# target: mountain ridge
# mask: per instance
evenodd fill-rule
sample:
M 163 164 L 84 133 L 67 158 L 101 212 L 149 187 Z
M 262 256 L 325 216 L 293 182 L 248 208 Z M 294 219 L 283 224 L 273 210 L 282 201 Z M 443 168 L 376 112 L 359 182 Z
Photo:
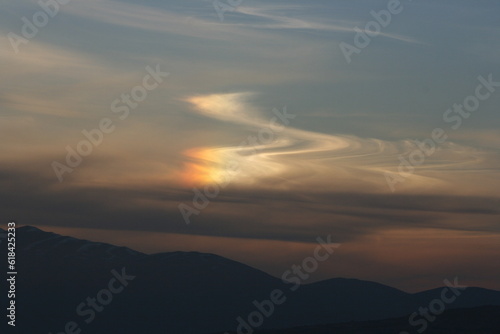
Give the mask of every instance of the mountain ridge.
M 260 271 L 274 278 L 282 280 L 281 278 L 268 274 L 261 270 L 235 260 L 213 253 L 206 253 L 195 251 L 177 251 L 153 253 L 150 254 L 141 252 L 125 246 L 117 246 L 109 243 L 103 242 L 92 241 L 69 236 L 65 236 L 52 232 L 48 232 L 31 225 L 24 225 L 15 229 L 22 232 L 39 232 L 52 235 L 55 237 L 67 238 L 76 241 L 83 242 L 97 246 L 101 246 L 112 247 L 116 249 L 123 249 L 139 255 L 151 257 L 164 258 L 177 255 L 198 255 L 202 258 L 210 256 L 235 263 Z M 316 284 L 327 281 L 334 280 L 346 280 L 362 282 L 370 282 L 392 288 L 413 295 L 435 290 L 440 290 L 446 286 L 442 286 L 430 289 L 419 291 L 412 293 L 381 283 L 373 281 L 367 281 L 352 277 L 333 277 L 324 280 L 310 283 L 303 283 L 302 287 L 311 284 Z M 484 289 L 490 291 L 500 291 L 492 289 L 480 287 L 474 287 L 472 288 Z M 7 232 L 0 228 L 0 232 Z
M 40 331 L 55 332 L 69 320 L 77 317 L 75 309 L 81 302 L 105 288 L 115 272 L 122 272 L 134 278 L 127 287 L 106 310 L 90 324 L 82 323 L 86 331 L 98 334 L 117 331 L 124 333 L 149 332 L 168 329 L 173 333 L 203 334 L 237 329 L 239 318 L 246 318 L 256 310 L 255 304 L 264 303 L 273 291 L 279 290 L 287 301 L 280 305 L 275 305 L 272 316 L 265 319 L 259 328 L 283 328 L 352 321 L 378 320 L 404 316 L 429 303 L 440 290 L 435 289 L 412 294 L 379 283 L 350 278 L 335 278 L 302 285 L 295 292 L 291 289 L 293 285 L 247 265 L 218 255 L 195 252 L 167 252 L 148 255 L 123 247 L 63 236 L 29 226 L 18 228 L 16 235 L 19 295 L 18 299 L 25 312 L 18 317 L 21 328 L 27 332 Z M 483 305 L 488 301 L 500 306 L 500 292 L 494 290 L 469 288 L 462 296 L 463 302 L 456 305 Z

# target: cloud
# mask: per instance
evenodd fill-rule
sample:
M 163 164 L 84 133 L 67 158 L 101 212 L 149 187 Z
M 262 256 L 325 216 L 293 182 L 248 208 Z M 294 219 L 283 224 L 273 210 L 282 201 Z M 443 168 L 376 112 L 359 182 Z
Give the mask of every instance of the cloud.
M 214 17 L 204 18 L 207 16 L 194 12 L 172 11 L 113 0 L 89 0 L 89 1 L 74 3 L 64 9 L 71 14 L 109 24 L 161 33 L 165 33 L 200 38 L 218 40 L 228 40 L 238 36 L 249 38 L 268 38 L 255 30 L 261 30 L 266 29 L 271 31 L 282 30 L 295 30 L 299 29 L 317 31 L 331 32 L 354 33 L 352 22 L 338 19 L 338 23 L 319 23 L 317 18 L 307 19 L 275 14 L 276 9 L 281 13 L 299 9 L 304 10 L 304 6 L 272 6 L 263 3 L 258 7 L 241 6 L 237 8 L 237 15 L 241 20 L 231 22 L 227 21 L 222 24 Z M 381 31 L 380 35 L 388 38 L 414 44 L 424 44 L 419 41 L 410 37 Z M 206 8 L 208 12 L 214 8 Z
M 248 189 L 229 187 L 223 190 L 199 216 L 193 217 L 191 226 L 185 225 L 177 206 L 181 202 L 191 204 L 194 195 L 192 190 L 177 186 L 167 179 L 148 174 L 148 167 L 133 179 L 121 178 L 121 182 L 112 182 L 104 178 L 91 180 L 87 174 L 86 182 L 69 180 L 59 184 L 48 170 L 42 169 L 39 161 L 22 166 L 4 167 L 0 170 L 0 206 L 6 217 L 24 223 L 93 228 L 97 229 L 151 231 L 191 235 L 222 236 L 235 238 L 292 241 L 306 242 L 317 235 L 332 233 L 340 243 L 355 240 L 362 236 L 390 229 L 410 229 L 433 228 L 454 231 L 499 233 L 498 219 L 500 203 L 498 198 L 474 196 L 434 195 L 403 195 L 365 194 L 361 191 L 346 193 L 332 191 L 316 192 Z M 102 164 L 106 159 L 100 158 Z
M 239 146 L 226 146 L 191 148 L 190 153 L 198 150 L 203 154 L 191 155 L 191 164 L 198 162 L 201 169 L 209 170 L 213 174 L 223 174 L 225 166 L 229 161 L 236 162 L 241 168 L 240 172 L 232 179 L 231 183 L 251 185 L 253 187 L 280 187 L 284 189 L 295 190 L 314 189 L 344 191 L 362 186 L 365 192 L 380 192 L 384 193 L 389 191 L 385 176 L 387 172 L 398 173 L 402 158 L 409 159 L 409 154 L 420 148 L 413 140 L 392 141 L 337 134 L 333 135 L 299 129 L 293 126 L 293 117 L 278 131 L 270 125 L 273 115 L 266 119 L 263 112 L 251 104 L 252 93 L 244 92 L 227 94 L 215 94 L 187 97 L 186 101 L 193 105 L 195 112 L 211 118 L 238 126 L 244 126 L 253 129 L 253 144 L 243 137 Z M 481 174 L 485 169 L 489 169 L 498 162 L 498 157 L 486 151 L 452 142 L 446 142 L 438 146 L 434 153 L 426 158 L 425 163 L 415 167 L 415 171 L 401 186 L 401 192 L 434 193 L 445 193 L 453 189 L 463 187 L 469 190 L 474 189 L 477 195 L 482 192 L 477 185 L 484 186 L 488 177 Z M 490 170 L 493 178 L 499 178 L 499 172 Z M 210 175 L 204 175 L 204 180 L 210 179 Z M 492 193 L 498 194 L 496 190 L 490 189 Z M 266 136 L 259 137 L 264 132 Z M 294 113 L 288 109 L 287 113 Z
M 152 32 L 174 34 L 183 36 L 217 40 L 222 40 L 234 35 L 236 33 L 241 36 L 254 36 L 256 35 L 241 30 L 237 31 L 229 29 L 221 24 L 216 20 L 207 20 L 194 16 L 189 16 L 185 13 L 171 11 L 160 8 L 155 8 L 142 5 L 136 5 L 120 1 L 106 0 L 90 0 L 83 2 L 75 2 L 70 6 L 63 8 L 70 14 L 103 23 L 116 25 L 134 29 L 138 29 Z
M 294 30 L 298 29 L 330 32 L 355 33 L 354 28 L 356 22 L 352 21 L 339 20 L 338 24 L 328 23 L 319 23 L 317 17 L 308 20 L 303 17 L 299 18 L 289 16 L 273 14 L 273 11 L 277 10 L 282 13 L 284 11 L 290 13 L 290 9 L 300 9 L 302 14 L 305 7 L 271 7 L 263 5 L 262 7 L 254 8 L 243 6 L 238 8 L 238 12 L 242 13 L 251 17 L 259 19 L 265 19 L 263 24 L 262 22 L 249 24 L 250 23 L 238 23 L 239 26 L 263 29 L 287 29 Z M 411 37 L 381 31 L 378 35 L 391 39 L 414 44 L 425 44 Z
M 0 60 L 4 66 L 1 73 L 4 79 L 0 85 L 0 105 L 5 109 L 21 113 L 25 113 L 72 118 L 84 118 L 88 116 L 89 106 L 93 106 L 103 92 L 100 87 L 104 84 L 112 85 L 124 79 L 124 75 L 118 75 L 112 68 L 92 57 L 83 53 L 45 43 L 30 41 L 23 51 L 16 55 L 8 48 L 0 49 Z

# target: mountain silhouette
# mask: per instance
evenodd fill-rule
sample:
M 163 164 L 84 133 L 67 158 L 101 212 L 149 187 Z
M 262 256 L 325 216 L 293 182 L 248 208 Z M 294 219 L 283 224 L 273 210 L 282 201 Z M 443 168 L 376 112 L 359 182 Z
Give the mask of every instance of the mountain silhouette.
M 353 279 L 339 278 L 303 285 L 293 291 L 293 285 L 247 265 L 216 255 L 194 252 L 172 252 L 149 255 L 126 248 L 59 235 L 30 226 L 16 229 L 16 259 L 17 269 L 16 294 L 17 314 L 15 333 L 65 333 L 65 326 L 76 326 L 84 333 L 101 334 L 108 333 L 154 333 L 202 334 L 237 331 L 238 327 L 242 333 L 266 329 L 366 321 L 405 317 L 408 326 L 408 315 L 440 296 L 442 288 L 411 294 L 378 283 Z M 467 288 L 455 302 L 448 305 L 449 308 L 475 307 L 500 304 L 500 292 L 479 288 Z M 0 236 L 1 258 L 6 259 L 6 231 L 2 230 Z M 273 292 L 281 291 L 281 303 L 268 306 Z M 97 300 L 98 307 L 89 306 L 92 299 Z M 2 291 L 6 291 L 6 280 L 2 278 Z M 254 317 L 260 309 L 261 319 Z M 251 321 L 260 325 L 252 329 Z

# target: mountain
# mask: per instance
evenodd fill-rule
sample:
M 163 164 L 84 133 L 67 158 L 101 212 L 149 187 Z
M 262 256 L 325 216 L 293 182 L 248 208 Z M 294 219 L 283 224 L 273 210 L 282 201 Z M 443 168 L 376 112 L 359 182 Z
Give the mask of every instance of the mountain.
M 18 333 L 65 333 L 65 327 L 81 329 L 83 333 L 101 334 L 108 333 L 150 333 L 157 332 L 187 334 L 206 334 L 240 329 L 241 333 L 251 333 L 254 329 L 282 328 L 354 321 L 379 320 L 406 316 L 417 310 L 440 296 L 442 288 L 411 294 L 377 283 L 353 279 L 337 278 L 298 287 L 243 264 L 216 255 L 193 252 L 174 252 L 149 255 L 126 248 L 63 236 L 28 226 L 16 230 L 16 261 L 18 274 L 16 283 L 17 327 Z M 451 307 L 471 307 L 489 305 L 500 305 L 500 292 L 477 288 L 467 288 Z M 0 231 L 0 257 L 6 259 L 6 231 Z M 2 279 L 0 286 L 6 292 L 6 280 Z

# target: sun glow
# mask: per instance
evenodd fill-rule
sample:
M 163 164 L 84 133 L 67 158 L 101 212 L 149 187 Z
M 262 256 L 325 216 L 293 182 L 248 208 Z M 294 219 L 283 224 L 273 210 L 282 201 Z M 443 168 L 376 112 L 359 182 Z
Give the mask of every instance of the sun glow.
M 188 161 L 184 162 L 184 169 L 182 173 L 182 183 L 187 186 L 197 186 L 210 184 L 215 182 L 219 183 L 221 179 L 221 172 L 219 166 L 221 164 L 222 160 L 216 150 L 209 148 L 194 148 L 186 151 L 184 153 Z

